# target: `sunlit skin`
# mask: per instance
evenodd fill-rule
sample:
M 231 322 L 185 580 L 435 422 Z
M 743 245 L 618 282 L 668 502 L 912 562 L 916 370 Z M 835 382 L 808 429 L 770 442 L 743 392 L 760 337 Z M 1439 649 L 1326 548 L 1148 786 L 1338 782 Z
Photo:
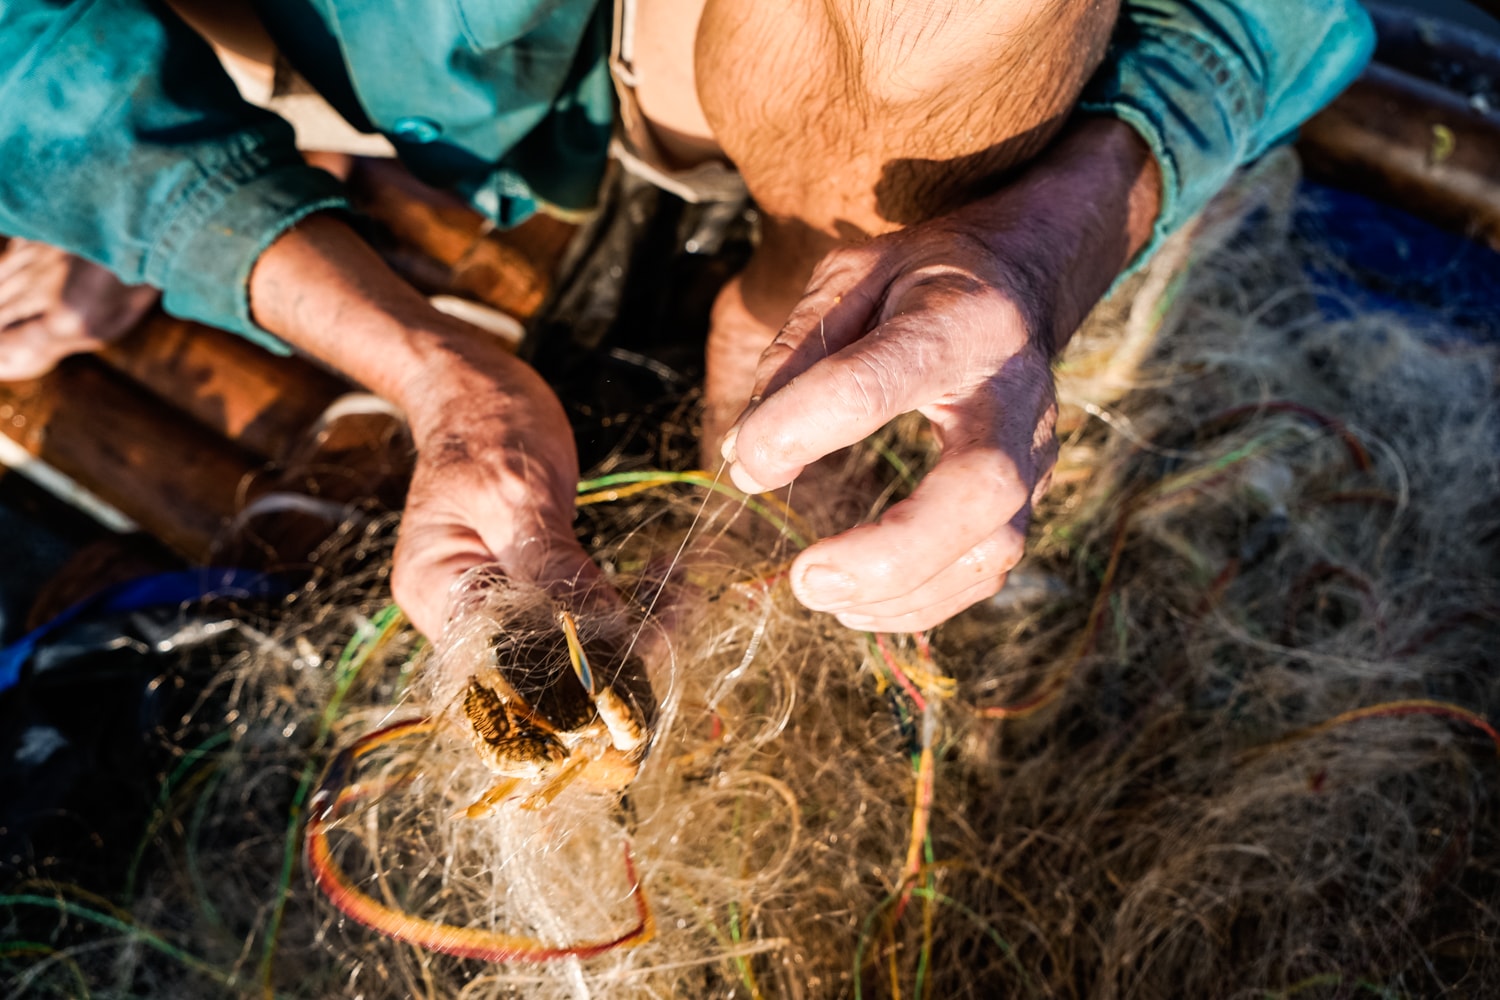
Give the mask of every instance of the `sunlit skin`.
M 0 256 L 0 380 L 10 381 L 37 377 L 51 370 L 64 356 L 97 350 L 127 332 L 158 300 L 158 292 L 148 286 L 125 286 L 107 269 L 47 245 L 20 239 L 11 241 Z
M 718 296 L 707 348 L 705 451 L 744 490 L 774 489 L 903 412 L 920 412 L 932 422 L 943 457 L 914 494 L 880 518 L 818 542 L 798 557 L 790 577 L 798 599 L 859 629 L 914 630 L 930 627 L 997 590 L 1020 555 L 1032 503 L 1046 485 L 1054 447 L 1050 363 L 1088 309 L 1147 238 L 1157 211 L 1160 181 L 1154 162 L 1132 129 L 1112 119 L 1066 121 L 1076 90 L 1103 50 L 1115 8 L 1112 0 L 1009 4 L 925 23 L 934 10 L 887 12 L 852 4 L 798 5 L 779 16 L 725 2 L 649 0 L 639 29 L 643 107 L 686 160 L 724 152 L 740 167 L 765 219 L 761 242 L 747 269 Z M 396 598 L 419 630 L 441 637 L 460 577 L 481 564 L 541 585 L 580 612 L 614 598 L 572 531 L 578 460 L 562 406 L 542 379 L 487 335 L 435 311 L 338 218 L 315 214 L 281 236 L 262 255 L 249 278 L 252 315 L 260 326 L 396 404 L 406 414 L 419 453 L 391 578 Z M 979 38 L 1019 37 L 1036 32 L 1022 67 L 1004 46 L 979 46 L 956 76 L 945 52 Z M 984 174 L 987 151 L 1048 141 L 1019 176 L 1011 154 L 994 153 L 1011 171 L 999 189 Z M 808 105 L 775 60 L 798 52 L 798 80 L 838 100 Z M 890 174 L 919 174 L 915 189 L 888 205 Z M 855 74 L 840 46 L 872 54 Z M 772 141 L 776 135 L 811 139 L 792 154 Z M 861 31 L 891 44 L 863 47 Z M 1012 108 L 1021 79 L 1026 100 Z
M 751 406 L 729 432 L 722 450 L 736 486 L 751 493 L 783 486 L 820 457 L 857 442 L 904 412 L 918 411 L 930 421 L 943 456 L 910 497 L 870 524 L 858 526 L 804 550 L 794 565 L 791 582 L 799 599 L 814 609 L 833 612 L 849 627 L 878 631 L 916 631 L 932 626 L 997 591 L 1021 555 L 1032 505 L 1046 488 L 1055 452 L 1051 361 L 1113 278 L 1121 262 L 1143 245 L 1156 212 L 1159 183 L 1151 159 L 1112 122 L 1080 125 L 1014 186 L 944 217 L 831 253 L 819 264 L 805 294 L 757 365 Z M 1078 190 L 1092 190 L 1099 201 L 1118 197 L 1127 207 L 1124 231 L 1117 231 Z
M 1145 243 L 1157 210 L 1160 182 L 1154 163 L 1133 130 L 1111 119 L 1077 121 L 1013 183 L 923 223 L 845 244 L 772 223 L 746 273 L 720 296 L 709 341 L 708 411 L 738 415 L 753 393 L 757 402 L 737 423 L 725 453 L 734 482 L 751 490 L 780 487 L 821 456 L 854 442 L 901 412 L 918 409 L 934 421 L 944 458 L 915 494 L 881 519 L 820 542 L 800 555 L 791 578 L 798 598 L 857 627 L 886 630 L 926 629 L 998 589 L 1020 553 L 1031 502 L 1046 484 L 1052 451 L 1051 359 L 1131 255 Z M 335 219 L 315 217 L 274 243 L 251 275 L 251 302 L 258 322 L 396 402 L 409 416 L 420 453 L 392 578 L 397 598 L 423 632 L 441 634 L 455 580 L 474 566 L 491 563 L 577 603 L 605 599 L 600 574 L 571 532 L 577 457 L 560 405 L 531 369 L 454 321 L 433 312 Z M 697 74 L 706 73 L 704 31 L 699 31 Z

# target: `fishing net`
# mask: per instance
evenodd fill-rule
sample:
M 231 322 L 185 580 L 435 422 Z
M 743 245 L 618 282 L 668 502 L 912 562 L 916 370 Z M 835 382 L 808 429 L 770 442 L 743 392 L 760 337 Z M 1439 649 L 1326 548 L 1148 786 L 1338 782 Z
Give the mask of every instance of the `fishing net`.
M 1251 176 L 1128 294 L 1102 305 L 1060 368 L 1062 446 L 1055 480 L 1009 588 L 927 636 L 868 636 L 799 607 L 782 574 L 799 547 L 901 497 L 934 457 L 921 423 L 901 420 L 824 472 L 847 489 L 746 499 L 714 475 L 608 469 L 581 486 L 582 530 L 623 600 L 576 619 L 588 672 L 580 672 L 553 600 L 525 586 L 479 577 L 436 652 L 405 627 L 384 589 L 390 524 L 348 529 L 340 564 L 225 644 L 174 735 L 178 747 L 121 910 L 50 887 L 29 889 L 51 928 L 5 966 L 26 995 L 245 995 L 387 997 L 1208 997 L 1482 995 L 1500 983 L 1496 732 L 1500 466 L 1495 350 L 1446 337 L 1440 319 L 1358 309 L 1305 277 L 1318 250 L 1291 235 L 1294 180 L 1283 163 Z M 655 731 L 629 782 L 502 775 L 478 754 L 464 705 L 471 678 L 497 674 L 536 700 L 558 686 L 618 689 Z

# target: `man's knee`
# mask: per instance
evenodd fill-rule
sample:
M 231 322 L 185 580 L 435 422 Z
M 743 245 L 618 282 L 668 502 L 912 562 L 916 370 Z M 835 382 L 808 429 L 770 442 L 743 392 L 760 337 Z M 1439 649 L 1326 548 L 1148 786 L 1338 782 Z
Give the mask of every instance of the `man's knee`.
M 697 40 L 697 82 L 704 110 L 721 144 L 742 170 L 753 194 L 773 214 L 798 217 L 831 234 L 849 226 L 869 234 L 934 216 L 982 193 L 982 188 L 1042 148 L 1064 121 L 1107 44 L 1119 0 L 1017 0 L 1007 5 L 875 4 L 865 0 L 806 0 L 798 13 L 724 0 L 709 0 Z

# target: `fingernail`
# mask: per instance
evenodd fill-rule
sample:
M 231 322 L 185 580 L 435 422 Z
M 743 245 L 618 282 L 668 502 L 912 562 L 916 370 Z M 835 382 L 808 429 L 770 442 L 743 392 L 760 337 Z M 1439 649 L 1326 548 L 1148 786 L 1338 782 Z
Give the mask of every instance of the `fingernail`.
M 736 460 L 736 452 L 735 448 L 739 432 L 739 426 L 737 422 L 726 434 L 721 443 L 721 458 L 727 463 L 733 465 Z
M 799 596 L 806 605 L 821 610 L 830 610 L 847 604 L 855 589 L 855 580 L 847 574 L 824 565 L 814 565 L 804 570 L 800 577 Z
M 724 461 L 732 465 L 736 460 L 737 455 L 736 448 L 738 436 L 742 425 L 750 414 L 759 404 L 762 398 L 760 394 L 755 394 L 750 397 L 741 413 L 726 433 L 721 443 L 720 452 Z
M 768 492 L 770 488 L 762 485 L 743 469 L 743 465 L 735 464 L 730 467 L 730 479 L 738 489 L 746 494 L 755 495 Z

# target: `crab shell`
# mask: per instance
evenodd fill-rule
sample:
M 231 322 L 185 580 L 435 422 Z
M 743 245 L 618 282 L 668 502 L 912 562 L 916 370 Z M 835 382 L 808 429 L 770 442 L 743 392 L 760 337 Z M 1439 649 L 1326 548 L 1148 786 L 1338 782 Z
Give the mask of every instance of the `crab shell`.
M 608 686 L 593 697 L 589 716 L 573 715 L 574 728 L 562 729 L 543 716 L 499 677 L 494 688 L 476 675 L 471 679 L 462 703 L 474 748 L 486 766 L 501 776 L 540 784 L 584 757 L 577 779 L 598 790 L 619 791 L 635 778 L 650 733 L 637 712 Z

